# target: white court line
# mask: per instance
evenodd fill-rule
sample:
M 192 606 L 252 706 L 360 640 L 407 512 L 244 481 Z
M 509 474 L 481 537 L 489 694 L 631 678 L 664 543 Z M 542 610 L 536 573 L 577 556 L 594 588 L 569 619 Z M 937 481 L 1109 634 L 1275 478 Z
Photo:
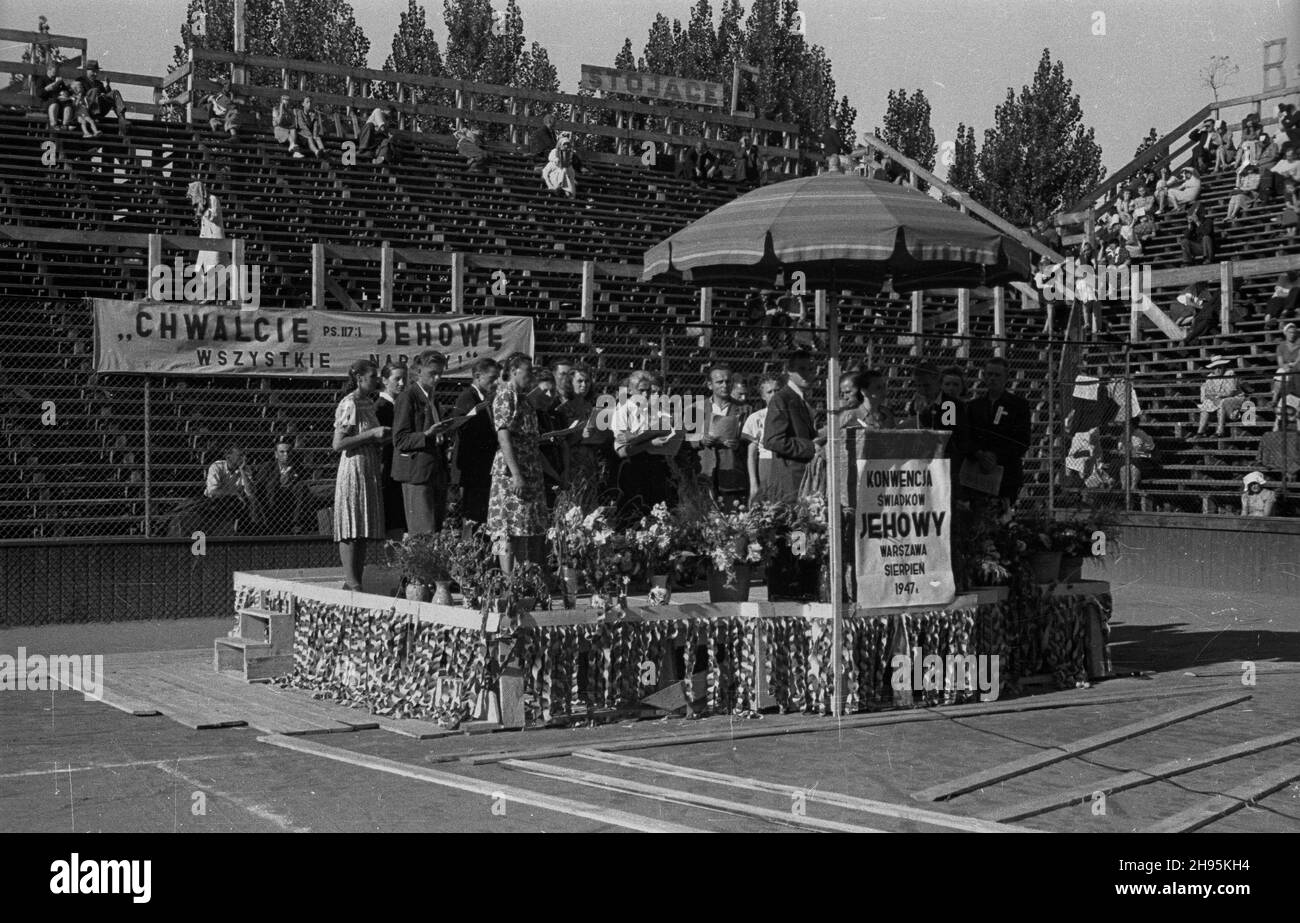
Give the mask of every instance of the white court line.
M 0 779 L 11 779 L 49 775 L 57 773 L 80 772 L 125 768 L 140 766 L 156 766 L 181 762 L 199 761 L 243 757 L 258 757 L 259 753 L 250 751 L 236 753 L 187 756 L 161 760 L 157 759 L 115 763 L 93 763 L 85 766 L 75 767 L 65 766 L 55 769 L 34 769 L 0 774 Z
M 182 772 L 174 766 L 161 761 L 157 767 L 166 773 L 179 779 L 208 795 L 228 801 L 258 818 L 270 822 L 285 832 L 307 833 L 311 831 L 309 827 L 298 827 L 289 817 L 277 813 L 266 806 L 239 796 L 212 788 L 210 784 L 193 778 Z
M 578 758 L 721 785 L 745 790 L 771 793 L 863 812 L 907 820 L 969 832 L 996 833 L 1034 833 L 1041 832 L 1030 828 L 982 819 L 952 815 L 910 806 L 861 798 L 817 789 L 803 788 L 736 776 L 646 759 L 602 752 L 598 749 L 576 750 L 572 755 Z
M 259 742 L 348 764 L 460 790 L 492 799 L 503 798 L 508 802 L 513 802 L 641 832 L 670 833 L 694 833 L 707 832 L 690 827 L 511 786 L 430 769 L 424 767 L 338 748 L 303 738 L 272 735 L 257 738 Z

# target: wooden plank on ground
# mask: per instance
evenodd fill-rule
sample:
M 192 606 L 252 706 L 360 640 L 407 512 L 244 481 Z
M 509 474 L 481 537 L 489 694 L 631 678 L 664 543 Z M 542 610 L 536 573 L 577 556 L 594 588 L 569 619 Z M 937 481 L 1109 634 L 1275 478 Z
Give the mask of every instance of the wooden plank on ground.
M 1219 696 L 1063 745 L 1044 748 L 1033 754 L 921 790 L 913 794 L 915 799 L 933 801 L 944 800 L 1086 753 L 1213 711 L 1232 706 L 1251 699 L 1249 692 Z
M 640 758 L 604 753 L 598 750 L 579 750 L 574 752 L 574 757 L 635 769 L 675 776 L 746 790 L 766 792 L 792 798 L 802 796 L 805 800 L 868 813 L 969 832 L 996 833 L 1036 833 L 1041 831 L 976 818 L 946 814 L 909 805 L 900 805 L 821 790 L 804 788 L 731 775 Z
M 103 674 L 100 678 L 101 690 L 96 700 L 133 716 L 140 717 L 160 716 L 162 714 L 147 697 L 142 696 L 121 674 L 113 672 L 105 660 Z M 81 683 L 70 683 L 69 688 L 84 695 L 84 676 Z M 51 674 L 51 681 L 57 684 L 59 680 L 57 675 Z
M 326 745 L 312 739 L 274 735 L 258 738 L 259 742 L 360 767 L 388 773 L 479 795 L 487 799 L 504 798 L 507 803 L 521 804 L 641 832 L 664 833 L 684 833 L 705 832 L 687 826 L 584 803 L 486 780 L 477 779 Z
M 195 676 L 186 666 L 157 668 L 158 672 L 180 686 L 216 703 L 220 703 L 242 718 L 251 726 L 269 733 L 351 732 L 353 727 L 333 720 L 311 705 L 268 699 L 269 691 L 259 684 L 253 684 L 222 675 L 210 670 Z
M 352 726 L 355 730 L 379 729 L 420 740 L 430 739 L 467 733 L 465 729 L 450 730 L 428 721 L 407 718 L 399 719 L 369 714 L 363 709 L 355 709 L 330 700 L 313 699 L 307 690 L 293 689 L 279 689 L 279 693 L 286 696 L 311 702 L 320 707 L 334 720 Z
M 1158 833 L 1174 833 L 1189 832 L 1209 824 L 1261 799 L 1300 778 L 1300 766 L 1292 764 L 1254 779 L 1227 792 L 1217 795 L 1162 821 L 1148 828 L 1147 832 Z
M 534 761 L 508 760 L 501 763 L 505 767 L 591 787 L 631 794 L 661 802 L 692 805 L 733 814 L 761 819 L 781 824 L 826 832 L 879 833 L 881 830 L 800 815 L 789 810 L 783 811 L 715 798 L 686 791 L 655 786 L 630 780 Z
M 1115 704 L 1183 696 L 1208 691 L 1205 686 L 1189 689 L 1160 690 L 1153 692 L 1094 695 L 1092 691 L 1072 690 L 1008 701 L 918 709 L 907 709 L 844 717 L 836 721 L 814 717 L 804 717 L 796 723 L 768 724 L 764 727 L 729 727 L 715 731 L 658 736 L 629 736 L 602 741 L 598 749 L 606 751 L 647 749 L 736 739 L 836 731 L 844 729 L 950 719 L 956 717 L 979 717 L 1051 709 Z M 559 744 L 552 746 L 492 752 L 468 752 L 430 755 L 429 762 L 463 761 L 475 765 L 510 759 L 543 759 L 571 755 L 581 745 Z
M 159 667 L 139 667 L 132 675 L 132 683 L 144 698 L 155 705 L 165 716 L 194 729 L 207 729 L 246 726 L 246 722 L 242 716 L 231 712 L 228 706 L 214 702 L 185 689 L 169 678 L 158 673 Z
M 1300 740 L 1300 730 L 1293 730 L 1215 749 L 1197 756 L 1174 759 L 1150 767 L 1109 777 L 1093 784 L 1027 800 L 981 813 L 980 817 L 990 820 L 1006 822 L 1025 818 L 1075 804 L 1085 803 L 1097 793 L 1108 795 L 1238 758 L 1242 756 L 1285 745 Z

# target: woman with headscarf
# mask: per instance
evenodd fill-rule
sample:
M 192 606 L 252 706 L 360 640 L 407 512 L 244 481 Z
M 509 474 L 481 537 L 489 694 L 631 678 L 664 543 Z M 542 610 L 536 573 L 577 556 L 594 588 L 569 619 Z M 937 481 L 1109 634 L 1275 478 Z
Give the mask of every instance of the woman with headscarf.
M 542 177 L 549 191 L 554 192 L 559 191 L 571 198 L 576 197 L 576 177 L 577 157 L 572 148 L 572 139 L 570 133 L 562 132 L 556 145 L 549 155 L 547 164 L 543 169 Z
M 384 521 L 382 491 L 380 480 L 382 444 L 388 439 L 392 430 L 379 422 L 374 399 L 381 385 L 376 364 L 369 360 L 356 360 L 349 369 L 349 384 L 352 389 L 339 403 L 335 412 L 332 449 L 340 454 L 334 497 L 333 534 L 338 546 L 345 579 L 344 589 L 361 592 L 367 539 L 384 539 Z
M 224 221 L 221 203 L 217 196 L 211 192 L 203 181 L 194 181 L 187 188 L 187 195 L 194 208 L 195 214 L 200 223 L 200 238 L 209 239 L 224 239 Z M 221 253 L 214 250 L 203 250 L 198 252 L 195 264 L 195 270 L 197 274 L 205 275 L 224 261 Z

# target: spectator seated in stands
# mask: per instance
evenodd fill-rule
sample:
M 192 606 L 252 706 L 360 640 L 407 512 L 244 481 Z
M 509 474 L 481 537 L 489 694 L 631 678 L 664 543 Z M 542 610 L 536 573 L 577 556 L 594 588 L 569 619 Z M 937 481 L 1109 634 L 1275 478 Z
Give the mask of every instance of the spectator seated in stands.
M 1281 160 L 1273 164 L 1270 171 L 1272 175 L 1269 185 L 1270 190 L 1276 190 L 1283 182 L 1300 182 L 1300 145 L 1288 144 L 1285 148 Z
M 693 147 L 685 150 L 679 157 L 676 174 L 679 178 L 703 184 L 715 179 L 718 174 L 718 165 L 716 156 L 709 149 L 705 141 L 701 138 Z
M 892 178 L 884 162 L 883 155 L 876 151 L 872 156 L 872 160 L 867 174 L 869 179 L 885 182 L 891 182 Z
M 289 151 L 295 158 L 300 159 L 304 156 L 298 144 L 297 130 L 294 111 L 288 94 L 282 94 L 277 104 L 272 111 L 272 124 L 275 138 L 278 143 L 286 143 Z
M 306 145 L 315 157 L 320 158 L 325 156 L 324 133 L 324 124 L 320 110 L 316 109 L 311 96 L 304 96 L 300 107 L 294 110 L 294 125 L 299 142 Z
M 1127 468 L 1122 456 L 1117 460 L 1118 475 L 1121 489 L 1135 490 L 1142 480 L 1153 476 L 1157 471 L 1155 439 L 1138 425 L 1139 420 L 1135 418 L 1130 424 L 1129 433 L 1130 445 Z M 1122 445 L 1123 431 L 1124 427 L 1122 423 L 1116 423 L 1116 427 Z
M 1154 192 L 1155 212 L 1157 216 L 1162 215 L 1166 208 L 1167 194 L 1170 187 L 1176 185 L 1177 181 L 1173 174 L 1170 166 L 1166 164 L 1161 166 L 1153 184 Z
M 1217 330 L 1221 319 L 1219 292 L 1203 281 L 1192 284 L 1187 291 L 1177 299 L 1182 308 L 1169 315 L 1181 326 L 1188 328 L 1187 334 L 1183 341 L 1184 345 L 1190 345 L 1211 330 Z
M 1175 213 L 1181 213 L 1184 209 L 1198 201 L 1202 184 L 1199 172 L 1193 167 L 1184 167 L 1179 173 L 1179 182 L 1166 185 L 1163 194 L 1157 189 L 1157 205 L 1159 213 L 1169 208 Z
M 468 172 L 475 173 L 485 172 L 492 158 L 485 146 L 483 132 L 480 128 L 467 128 L 455 130 L 453 135 L 457 141 L 457 150 L 460 155 L 466 158 Z
M 1276 493 L 1265 486 L 1267 482 L 1263 474 L 1259 471 L 1252 471 L 1243 478 L 1243 491 L 1241 497 L 1241 516 L 1265 517 L 1274 515 L 1276 504 Z
M 1182 253 L 1183 265 L 1191 265 L 1194 257 L 1199 257 L 1203 264 L 1213 263 L 1216 239 L 1214 217 L 1205 214 L 1202 205 L 1197 201 L 1187 212 L 1187 225 L 1180 239 Z
M 1223 437 L 1226 433 L 1226 424 L 1229 419 L 1237 419 L 1248 396 L 1239 383 L 1231 366 L 1231 360 L 1223 356 L 1214 356 L 1207 365 L 1207 376 L 1201 385 L 1199 409 L 1200 415 L 1198 429 L 1192 438 L 1203 438 L 1208 435 L 1206 431 L 1211 413 L 1217 417 L 1216 437 Z
M 1287 180 L 1284 191 L 1284 207 L 1281 214 L 1276 220 L 1286 229 L 1288 238 L 1296 237 L 1297 228 L 1300 224 L 1300 183 L 1291 180 Z M 1277 255 L 1282 255 L 1280 248 Z
M 1260 181 L 1258 192 L 1259 205 L 1264 206 L 1269 204 L 1274 193 L 1280 186 L 1280 178 L 1271 171 L 1281 157 L 1281 152 L 1278 144 L 1268 135 L 1261 135 L 1258 159 L 1256 165 L 1259 169 Z
M 1300 325 L 1292 321 L 1285 323 L 1283 330 L 1283 340 L 1278 344 L 1276 352 L 1277 366 L 1271 397 L 1273 406 L 1280 411 L 1287 396 L 1300 396 Z
M 831 116 L 828 124 L 821 137 L 821 148 L 826 160 L 823 172 L 846 173 L 850 168 L 850 160 L 844 153 L 843 143 L 840 135 L 838 118 Z
M 1275 318 L 1286 318 L 1289 313 L 1295 312 L 1300 305 L 1300 273 L 1295 270 L 1290 270 L 1280 275 L 1276 281 L 1274 289 L 1271 296 L 1263 307 L 1264 319 L 1266 323 L 1270 322 Z
M 73 113 L 73 98 L 75 91 L 75 82 L 58 75 L 58 61 L 51 60 L 46 67 L 46 77 L 40 88 L 40 99 L 47 105 L 48 123 L 51 129 L 63 128 L 70 129 Z
M 258 500 L 260 527 L 263 533 L 277 535 L 300 534 L 304 531 L 303 515 L 309 498 L 308 490 L 303 471 L 293 456 L 293 441 L 286 436 L 276 441 L 274 457 L 257 470 L 255 478 L 255 493 Z
M 219 90 L 204 97 L 204 103 L 209 111 L 209 128 L 215 132 L 225 131 L 233 139 L 237 137 L 239 122 L 239 101 L 232 90 L 230 75 L 222 74 L 219 79 Z
M 1249 165 L 1238 174 L 1236 184 L 1227 206 L 1225 221 L 1230 224 L 1235 221 L 1242 211 L 1249 209 L 1258 200 L 1258 189 L 1260 182 L 1259 168 L 1254 165 Z
M 1200 126 L 1190 132 L 1190 138 L 1193 142 L 1191 154 L 1191 163 L 1199 173 L 1206 173 L 1213 169 L 1215 162 L 1215 150 L 1219 139 L 1215 129 L 1214 119 L 1206 118 Z
M 740 137 L 740 150 L 736 155 L 731 178 L 742 188 L 756 188 L 761 184 L 763 170 L 758 148 L 752 141 L 749 135 Z
M 83 86 L 75 83 L 73 91 L 72 105 L 75 118 L 83 133 L 83 137 L 99 137 L 102 133 L 92 115 L 92 107 L 88 102 Z
M 77 81 L 85 98 L 89 116 L 92 120 L 98 121 L 111 113 L 115 115 L 118 125 L 119 134 L 125 136 L 127 132 L 127 121 L 125 115 L 125 104 L 119 91 L 113 89 L 108 82 L 100 79 L 98 62 L 90 59 L 87 63 L 82 77 Z
M 237 531 L 253 519 L 256 491 L 253 473 L 240 446 L 234 445 L 227 448 L 224 458 L 214 462 L 208 468 L 204 495 L 209 502 L 208 518 L 222 531 L 228 525 L 232 531 Z
M 1262 125 L 1257 114 L 1251 113 L 1242 120 L 1242 136 L 1234 160 L 1233 166 L 1239 173 L 1248 166 L 1258 164 L 1262 135 Z
M 1280 130 L 1287 138 L 1287 143 L 1294 147 L 1300 146 L 1300 112 L 1292 103 L 1279 103 L 1276 109 L 1276 115 Z
M 552 151 L 556 148 L 558 139 L 554 129 L 555 117 L 549 113 L 543 116 L 541 126 L 533 130 L 529 136 L 528 153 L 529 160 L 535 162 L 539 171 L 544 168 Z
M 357 153 L 359 157 L 364 154 L 371 155 L 373 163 L 397 165 L 401 159 L 401 151 L 394 134 L 395 120 L 395 110 L 376 107 L 363 126 L 357 140 Z
M 1232 140 L 1232 133 L 1229 129 L 1226 121 L 1220 119 L 1215 125 L 1211 137 L 1211 149 L 1214 154 L 1214 170 L 1219 171 L 1230 169 L 1235 164 L 1237 152 Z
M 571 134 L 564 131 L 559 137 L 555 147 L 548 156 L 548 162 L 543 169 L 542 178 L 549 192 L 559 192 L 571 198 L 576 197 L 576 172 L 581 169 L 581 160 L 573 149 Z

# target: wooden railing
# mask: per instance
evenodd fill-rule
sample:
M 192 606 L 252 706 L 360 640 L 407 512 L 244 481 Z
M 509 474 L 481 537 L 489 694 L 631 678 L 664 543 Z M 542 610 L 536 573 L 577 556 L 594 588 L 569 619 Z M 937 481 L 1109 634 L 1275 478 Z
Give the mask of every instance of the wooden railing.
M 10 29 L 0 29 L 0 41 L 16 42 L 27 45 L 41 45 L 56 49 L 74 49 L 79 53 L 76 60 L 59 66 L 59 75 L 67 77 L 79 76 L 83 65 L 88 59 L 88 43 L 86 38 Z M 100 77 L 113 85 L 144 87 L 150 91 L 152 102 L 140 102 L 124 99 L 126 110 L 156 116 L 165 111 L 162 101 L 163 79 L 156 76 L 101 70 Z M 36 92 L 36 84 L 45 78 L 45 68 L 42 64 L 17 60 L 0 60 L 0 72 L 28 76 L 26 94 Z M 6 91 L 11 101 L 18 102 L 17 93 Z
M 249 98 L 274 100 L 287 91 L 293 100 L 309 94 L 318 104 L 342 108 L 357 127 L 357 114 L 364 116 L 376 106 L 392 107 L 402 117 L 435 117 L 460 125 L 471 121 L 506 126 L 510 143 L 523 144 L 527 130 L 539 127 L 545 111 L 556 115 L 555 130 L 614 139 L 619 154 L 639 161 L 645 141 L 668 148 L 687 146 L 703 136 L 715 151 L 738 152 L 739 144 L 726 135 L 753 135 L 762 156 L 779 165 L 780 172 L 792 171 L 799 159 L 797 124 L 677 107 L 496 85 L 444 78 L 192 47 L 188 60 L 161 80 L 165 92 L 182 83 L 184 87 L 170 102 L 191 108 L 217 86 L 199 73 L 206 62 L 230 66 L 233 75 L 252 69 L 280 71 L 280 87 L 238 84 L 235 92 Z M 344 93 L 324 93 L 311 90 L 312 78 L 342 78 Z M 416 99 L 421 92 L 439 91 L 450 96 L 447 106 Z M 634 127 L 636 118 L 663 120 L 666 132 Z M 374 97 L 375 83 L 391 89 L 393 99 Z M 599 113 L 614 113 L 616 125 L 596 124 Z M 481 105 L 488 99 L 502 100 L 501 111 Z

